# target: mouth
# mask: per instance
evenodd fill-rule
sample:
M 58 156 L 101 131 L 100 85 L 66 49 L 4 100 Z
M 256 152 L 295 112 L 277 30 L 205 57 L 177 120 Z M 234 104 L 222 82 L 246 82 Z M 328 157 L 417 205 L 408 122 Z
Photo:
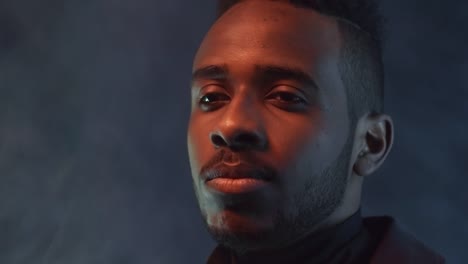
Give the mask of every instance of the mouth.
M 227 178 L 219 177 L 208 181 L 206 181 L 206 185 L 211 189 L 218 192 L 226 194 L 236 194 L 249 193 L 257 191 L 268 186 L 270 182 L 264 180 L 246 177 L 232 178 Z
M 241 165 L 233 167 L 222 165 L 207 171 L 204 175 L 204 181 L 209 190 L 222 194 L 239 194 L 255 192 L 265 188 L 272 184 L 272 173 L 266 169 L 249 166 L 242 164 Z

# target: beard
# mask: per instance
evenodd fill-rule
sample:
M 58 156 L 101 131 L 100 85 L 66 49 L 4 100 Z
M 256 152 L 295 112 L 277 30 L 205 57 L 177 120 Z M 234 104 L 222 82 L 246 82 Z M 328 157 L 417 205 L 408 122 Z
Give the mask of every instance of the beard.
M 306 182 L 303 188 L 285 201 L 283 201 L 284 205 L 280 208 L 272 215 L 273 227 L 251 231 L 239 231 L 233 232 L 228 229 L 208 225 L 207 217 L 206 213 L 202 211 L 202 215 L 207 228 L 212 237 L 221 245 L 231 249 L 239 254 L 243 254 L 250 251 L 265 250 L 286 247 L 302 238 L 333 213 L 342 203 L 348 180 L 348 176 L 349 164 L 352 150 L 353 136 L 349 135 L 345 145 L 340 154 L 330 165 L 316 175 L 312 175 Z

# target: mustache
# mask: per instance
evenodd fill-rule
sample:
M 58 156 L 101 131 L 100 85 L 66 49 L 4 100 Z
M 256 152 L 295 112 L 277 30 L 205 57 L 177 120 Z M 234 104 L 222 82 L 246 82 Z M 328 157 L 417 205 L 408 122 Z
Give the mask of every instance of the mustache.
M 242 158 L 240 154 L 230 152 L 224 149 L 222 149 L 213 156 L 200 170 L 200 176 L 205 182 L 216 178 L 251 178 L 270 181 L 276 178 L 276 170 L 272 167 L 256 159 L 250 155 L 249 160 Z M 225 164 L 232 164 L 232 159 L 237 161 L 235 166 Z

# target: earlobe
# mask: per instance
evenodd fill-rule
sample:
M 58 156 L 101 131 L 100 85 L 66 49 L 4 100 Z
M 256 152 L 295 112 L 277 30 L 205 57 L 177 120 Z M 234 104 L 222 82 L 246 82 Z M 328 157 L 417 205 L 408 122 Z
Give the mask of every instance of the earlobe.
M 366 156 L 359 156 L 354 165 L 353 168 L 354 173 L 360 176 L 365 176 L 369 174 L 370 174 L 369 169 L 371 167 L 368 161 L 365 157 Z
M 393 122 L 390 116 L 381 114 L 364 117 L 365 118 L 360 125 L 363 136 L 360 150 L 355 160 L 353 168 L 354 173 L 360 176 L 365 176 L 373 173 L 382 165 L 391 149 L 393 142 Z

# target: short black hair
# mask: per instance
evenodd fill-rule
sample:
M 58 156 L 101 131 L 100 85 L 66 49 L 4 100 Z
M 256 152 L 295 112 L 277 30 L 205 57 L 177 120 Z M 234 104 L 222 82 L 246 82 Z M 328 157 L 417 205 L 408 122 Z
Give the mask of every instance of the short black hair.
M 341 57 L 339 66 L 341 77 L 345 86 L 348 100 L 348 111 L 353 127 L 359 118 L 366 113 L 379 113 L 383 111 L 384 86 L 384 71 L 382 55 L 383 31 L 383 26 L 384 20 L 376 0 L 284 0 L 295 6 L 303 8 L 309 8 L 325 15 L 331 16 L 337 19 L 344 43 L 340 56 Z M 225 13 L 230 8 L 244 0 L 218 0 L 218 17 Z

